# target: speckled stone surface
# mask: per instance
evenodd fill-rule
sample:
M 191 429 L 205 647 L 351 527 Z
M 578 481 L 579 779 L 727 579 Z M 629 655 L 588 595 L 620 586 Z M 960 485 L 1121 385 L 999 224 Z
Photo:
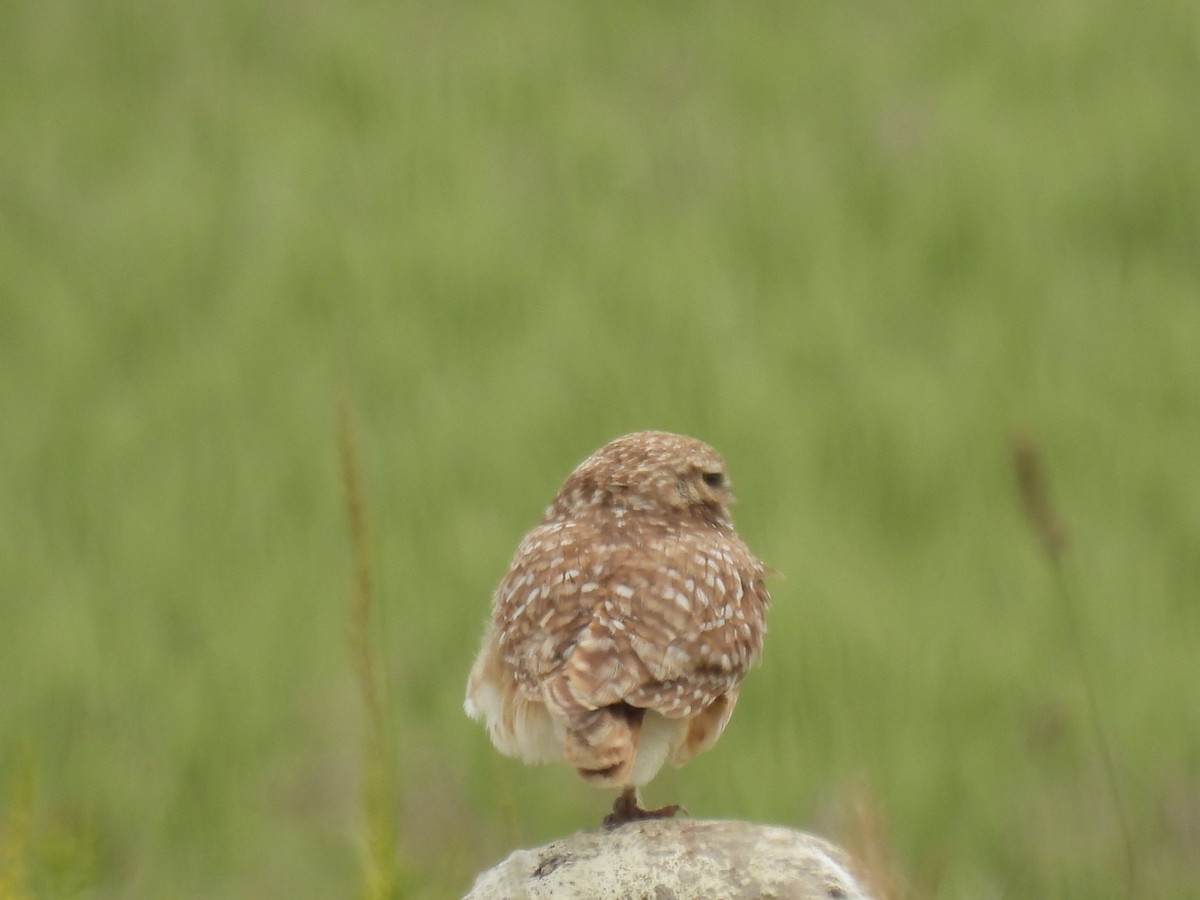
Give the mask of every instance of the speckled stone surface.
M 849 872 L 846 855 L 834 845 L 812 835 L 781 827 L 720 820 L 681 819 L 636 820 L 611 830 L 599 829 L 577 833 L 536 848 L 519 850 L 477 878 L 467 900 L 498 900 L 502 898 L 650 898 L 656 900 L 783 898 L 790 900 L 871 900 Z

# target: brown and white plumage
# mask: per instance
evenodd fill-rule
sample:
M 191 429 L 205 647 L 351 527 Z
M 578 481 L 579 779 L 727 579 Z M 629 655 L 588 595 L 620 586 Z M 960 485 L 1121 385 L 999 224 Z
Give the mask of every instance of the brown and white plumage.
M 568 477 L 540 523 L 524 538 L 494 595 L 491 621 L 469 678 L 465 708 L 472 717 L 485 719 L 493 742 L 500 751 L 531 763 L 565 760 L 591 783 L 633 789 L 651 780 L 666 761 L 678 766 L 717 740 L 733 711 L 742 678 L 761 653 L 769 596 L 763 581 L 764 567 L 735 532 L 728 510 L 732 499 L 723 459 L 703 441 L 665 432 L 640 432 L 617 438 L 586 459 Z

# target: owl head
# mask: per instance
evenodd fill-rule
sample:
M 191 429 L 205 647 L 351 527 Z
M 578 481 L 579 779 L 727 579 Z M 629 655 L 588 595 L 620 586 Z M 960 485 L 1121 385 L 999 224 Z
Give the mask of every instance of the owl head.
M 575 514 L 585 508 L 606 507 L 615 511 L 667 514 L 689 514 L 721 524 L 729 524 L 731 506 L 734 501 L 724 460 L 712 447 L 691 437 L 662 431 L 645 431 L 624 435 L 606 444 L 578 465 L 565 481 L 551 510 L 560 514 Z

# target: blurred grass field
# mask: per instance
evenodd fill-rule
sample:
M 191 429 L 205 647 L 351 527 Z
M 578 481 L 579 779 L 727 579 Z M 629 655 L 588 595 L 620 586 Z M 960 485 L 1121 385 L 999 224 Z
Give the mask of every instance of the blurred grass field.
M 596 823 L 612 800 L 562 768 L 528 769 L 498 756 L 459 705 L 495 581 L 569 468 L 609 437 L 648 426 L 695 433 L 730 460 L 742 534 L 779 572 L 766 653 L 718 747 L 648 789 L 648 802 L 684 801 L 694 815 L 780 822 L 849 840 L 847 809 L 864 793 L 888 824 L 889 853 L 920 895 L 944 898 L 1129 897 L 1122 845 L 1064 609 L 1016 501 L 1007 442 L 1018 431 L 1039 441 L 1070 536 L 1068 560 L 1087 660 L 1134 842 L 1138 895 L 1189 898 L 1200 892 L 1200 30 L 1194 3 L 557 4 L 57 2 L 0 4 L 0 836 L 0 897 L 334 897 L 358 894 L 363 875 L 362 715 L 348 642 L 351 556 L 337 456 L 336 402 L 343 383 L 353 401 L 366 472 L 380 650 L 398 759 L 396 799 L 403 896 L 452 897 L 509 850 Z

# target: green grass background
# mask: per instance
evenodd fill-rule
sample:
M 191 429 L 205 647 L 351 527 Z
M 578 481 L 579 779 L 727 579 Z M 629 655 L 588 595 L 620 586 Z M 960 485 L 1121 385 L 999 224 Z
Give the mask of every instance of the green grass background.
M 1128 897 L 1123 856 L 1065 612 L 1014 497 L 1007 441 L 1019 429 L 1039 440 L 1066 521 L 1084 645 L 1124 799 L 1144 896 L 1195 897 L 1200 876 L 1200 25 L 1192 2 L 589 4 L 45 2 L 0 3 L 0 895 L 105 897 L 354 896 L 363 878 L 362 715 L 349 649 L 350 552 L 337 454 L 336 401 L 343 382 L 354 400 L 368 482 L 380 651 L 399 759 L 395 802 L 405 894 L 452 897 L 509 850 L 596 823 L 610 801 L 562 767 L 530 769 L 498 756 L 459 705 L 494 583 L 570 467 L 611 436 L 648 426 L 695 433 L 730 460 L 745 538 L 779 573 L 763 666 L 750 675 L 729 731 L 713 751 L 651 785 L 646 800 L 836 834 L 849 799 L 866 790 L 888 820 L 897 866 L 944 898 Z

